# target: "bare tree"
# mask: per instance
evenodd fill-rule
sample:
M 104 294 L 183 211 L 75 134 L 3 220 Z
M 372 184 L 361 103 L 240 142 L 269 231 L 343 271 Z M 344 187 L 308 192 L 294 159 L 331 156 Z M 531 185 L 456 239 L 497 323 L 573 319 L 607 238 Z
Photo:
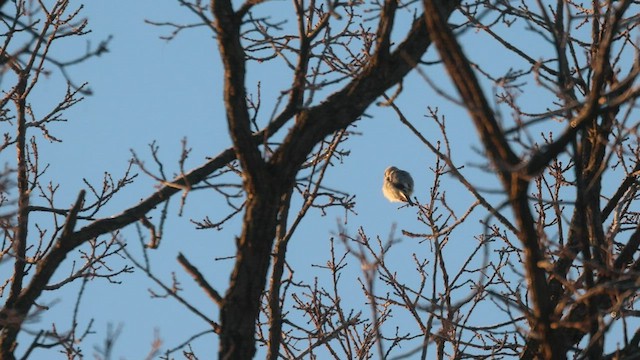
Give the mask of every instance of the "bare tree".
M 150 147 L 153 170 L 137 153 L 119 178 L 106 174 L 101 184 L 86 182 L 73 205 L 66 209 L 56 197 L 57 186 L 41 180 L 48 167 L 40 162 L 39 141 L 58 141 L 48 127 L 91 91 L 86 84 L 76 85 L 69 68 L 106 52 L 108 39 L 75 60 L 57 60 L 51 51 L 60 38 L 84 36 L 88 24 L 71 0 L 58 0 L 52 5 L 41 2 L 0 2 L 4 41 L 1 50 L 3 94 L 0 121 L 13 129 L 5 135 L 0 151 L 18 155 L 0 177 L 3 239 L 0 261 L 11 261 L 13 269 L 0 288 L 6 299 L 0 313 L 0 359 L 28 358 L 33 349 L 54 348 L 71 359 L 83 357 L 80 344 L 93 331 L 78 324 L 81 289 L 68 331 L 39 330 L 23 354 L 16 355 L 17 339 L 27 320 L 48 308 L 39 302 L 44 291 L 55 291 L 74 281 L 88 287 L 96 277 L 111 281 L 137 267 L 164 292 L 151 296 L 173 298 L 210 327 L 162 353 L 167 360 L 180 350 L 186 358 L 206 357 L 190 348 L 193 339 L 214 334 L 219 338 L 219 359 L 249 359 L 256 356 L 256 344 L 265 346 L 267 359 L 313 357 L 320 353 L 335 358 L 427 358 L 433 351 L 438 358 L 494 357 L 549 358 L 630 358 L 637 356 L 640 337 L 634 306 L 639 286 L 636 255 L 640 241 L 636 205 L 639 161 L 635 81 L 640 70 L 637 38 L 638 4 L 630 0 L 593 2 L 590 8 L 568 1 L 527 3 L 435 1 L 411 2 L 292 2 L 292 24 L 259 15 L 269 2 L 248 1 L 235 8 L 231 1 L 176 1 L 194 14 L 198 24 L 148 21 L 171 30 L 165 38 L 175 40 L 178 33 L 205 26 L 215 37 L 224 69 L 224 107 L 232 145 L 193 170 L 184 169 L 190 151 L 185 140 L 178 165 L 181 173 L 173 178 L 166 175 L 155 142 Z M 361 227 L 355 235 L 342 226 L 331 240 L 327 263 L 316 267 L 325 272 L 325 282 L 299 276 L 287 263 L 287 247 L 309 209 L 354 211 L 354 197 L 322 184 L 331 166 L 347 156 L 352 127 L 375 104 L 397 117 L 433 156 L 430 198 L 416 200 L 415 212 L 425 231 L 401 231 L 417 247 L 403 255 L 416 267 L 410 278 L 401 279 L 387 257 L 401 245 L 393 229 L 386 241 Z M 178 262 L 220 310 L 213 315 L 194 306 L 176 278 L 168 280 L 154 273 L 148 254 L 160 245 L 171 198 L 182 194 L 180 212 L 187 206 L 186 195 L 196 190 L 220 193 L 230 210 L 222 219 L 193 220 L 195 227 L 217 229 L 234 217 L 242 217 L 229 284 L 223 295 L 184 254 L 175 254 Z M 467 110 L 487 162 L 471 170 L 453 160 L 469 146 L 452 140 L 450 120 L 426 98 L 419 106 L 440 133 L 424 137 L 402 103 L 405 80 L 411 76 L 425 80 L 415 92 L 432 91 Z M 278 61 L 290 70 L 290 81 L 266 116 L 261 98 L 248 95 L 247 67 Z M 48 68 L 65 75 L 67 93 L 53 109 L 34 111 L 29 96 Z M 133 168 L 160 184 L 155 192 L 117 214 L 106 214 L 103 207 L 136 177 Z M 498 46 L 507 62 L 501 73 L 474 60 L 474 47 L 464 53 L 460 44 L 472 32 L 485 35 Z M 365 302 L 358 308 L 342 300 L 343 276 L 355 266 L 362 270 L 358 282 Z M 118 232 L 131 224 L 150 233 L 141 256 L 131 252 Z M 447 258 L 452 242 L 461 238 L 474 243 L 460 264 Z M 444 66 L 458 93 L 449 95 L 430 76 Z M 541 50 L 508 39 L 513 31 L 535 36 L 548 48 Z M 451 204 L 446 195 L 450 188 L 465 189 L 473 200 L 467 204 Z M 108 331 L 98 357 L 109 358 L 120 330 Z M 83 260 L 64 280 L 53 281 L 53 273 L 68 266 L 68 258 Z M 498 175 L 499 187 L 489 189 L 479 180 Z M 483 308 L 500 314 L 496 320 L 477 319 Z M 425 53 L 434 43 L 439 61 L 425 61 Z M 111 267 L 114 254 L 128 258 L 127 266 Z M 624 338 L 615 350 L 605 345 L 608 336 Z M 537 91 L 545 91 L 550 102 L 534 101 Z M 148 356 L 161 352 L 158 338 Z M 292 209 L 295 197 L 302 198 L 300 209 Z M 240 184 L 220 180 L 226 176 L 240 180 Z

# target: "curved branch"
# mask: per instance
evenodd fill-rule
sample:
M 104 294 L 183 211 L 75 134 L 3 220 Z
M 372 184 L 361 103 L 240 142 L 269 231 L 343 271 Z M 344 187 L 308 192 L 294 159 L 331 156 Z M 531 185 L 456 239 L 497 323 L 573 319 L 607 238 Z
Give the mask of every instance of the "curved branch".
M 250 118 L 246 100 L 245 78 L 246 72 L 246 56 L 240 40 L 240 33 L 241 19 L 233 10 L 231 0 L 211 0 L 211 9 L 215 18 L 215 28 L 224 69 L 224 100 L 230 134 L 233 142 L 235 151 L 244 173 L 244 181 L 248 193 L 252 194 L 258 186 L 268 186 L 265 170 L 265 163 L 258 148 L 252 139 L 252 134 L 250 126 Z
M 300 112 L 295 125 L 272 157 L 271 163 L 280 167 L 285 177 L 289 178 L 305 160 L 307 155 L 318 142 L 338 130 L 346 128 L 357 120 L 367 108 L 389 88 L 399 83 L 417 64 L 431 43 L 425 24 L 419 17 L 413 24 L 411 29 L 406 37 L 389 56 L 386 62 L 376 61 L 377 55 L 372 55 L 372 60 L 357 77 L 340 90 L 329 96 L 327 100 L 318 105 Z M 449 16 L 458 5 L 460 1 L 450 1 L 443 5 L 446 16 Z
M 236 158 L 233 148 L 228 148 L 200 167 L 178 177 L 136 205 L 126 209 L 119 214 L 106 218 L 96 220 L 74 232 L 70 232 L 63 241 L 58 242 L 59 246 L 53 247 L 49 253 L 42 259 L 29 283 L 20 294 L 16 301 L 14 309 L 20 316 L 14 318 L 19 319 L 20 324 L 16 324 L 15 329 L 19 327 L 26 317 L 34 303 L 48 283 L 54 272 L 71 251 L 85 242 L 96 237 L 121 229 L 141 219 L 146 214 L 160 204 L 166 201 L 172 196 L 179 192 L 181 188 L 189 184 L 194 185 L 204 180 L 211 174 Z M 288 114 L 283 113 L 266 129 L 253 135 L 252 140 L 255 144 L 261 144 L 285 124 Z
M 377 46 L 375 54 L 377 63 L 383 61 L 388 57 L 391 42 L 390 38 L 394 23 L 395 14 L 398 4 L 396 0 L 385 0 L 383 8 L 380 17 L 380 19 L 376 35 L 377 41 Z
M 533 318 L 528 319 L 536 335 L 541 338 L 546 359 L 561 354 L 559 342 L 553 335 L 552 325 L 554 316 L 548 296 L 549 290 L 545 273 L 538 265 L 544 258 L 527 198 L 527 191 L 529 184 L 529 178 L 522 177 L 511 169 L 519 167 L 521 161 L 511 148 L 488 103 L 466 57 L 445 20 L 441 3 L 434 0 L 423 0 L 426 24 L 448 72 L 456 86 L 476 127 L 489 158 L 495 167 L 511 203 L 519 232 L 518 236 L 523 244 L 525 257 L 524 262 L 534 309 Z

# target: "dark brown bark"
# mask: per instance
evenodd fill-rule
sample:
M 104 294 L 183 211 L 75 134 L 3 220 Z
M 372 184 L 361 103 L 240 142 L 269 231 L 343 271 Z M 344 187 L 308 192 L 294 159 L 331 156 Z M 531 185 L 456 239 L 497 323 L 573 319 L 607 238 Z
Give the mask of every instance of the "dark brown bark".
M 572 122 L 574 129 L 568 129 L 563 135 L 567 142 L 573 141 L 576 161 L 576 206 L 571 220 L 568 240 L 564 251 L 554 265 L 554 276 L 550 278 L 549 283 L 551 290 L 551 304 L 554 309 L 564 295 L 563 280 L 578 253 L 582 252 L 585 262 L 584 273 L 587 290 L 610 279 L 608 273 L 594 270 L 607 268 L 608 249 L 613 248 L 604 241 L 603 223 L 631 184 L 631 178 L 627 177 L 604 209 L 600 210 L 601 180 L 608 141 L 618 109 L 615 105 L 600 114 L 597 103 L 606 90 L 606 86 L 615 87 L 616 83 L 610 68 L 609 60 L 614 30 L 629 4 L 628 0 L 619 6 L 614 13 L 608 13 L 602 28 L 594 20 L 592 54 L 593 72 L 588 99 Z M 599 312 L 610 305 L 610 298 L 606 295 L 599 295 L 587 299 L 571 308 L 564 320 L 571 324 L 589 321 L 588 326 L 580 328 L 574 327 L 560 328 L 556 333 L 563 352 L 578 344 L 586 334 L 596 335 L 600 329 Z M 530 336 L 521 359 L 536 359 L 541 344 L 540 340 Z M 588 358 L 599 358 L 603 356 L 602 338 L 590 346 L 586 351 Z M 560 72 L 566 75 L 559 77 L 559 84 L 566 84 L 565 89 L 570 97 L 574 97 L 568 82 L 567 70 L 561 67 Z M 636 247 L 633 234 L 627 246 Z M 560 141 L 556 141 L 553 146 L 558 146 Z
M 444 63 L 464 102 L 475 125 L 485 149 L 502 182 L 512 207 L 519 232 L 518 236 L 523 244 L 525 257 L 524 264 L 533 305 L 533 312 L 529 319 L 530 326 L 544 345 L 543 353 L 546 358 L 565 358 L 550 326 L 555 321 L 549 298 L 549 291 L 545 271 L 537 265 L 543 261 L 544 257 L 529 205 L 527 194 L 530 179 L 521 176 L 518 169 L 521 165 L 520 160 L 510 147 L 488 104 L 468 61 L 450 29 L 441 11 L 442 5 L 434 0 L 423 0 L 427 27 Z
M 600 179 L 607 142 L 616 109 L 609 109 L 610 113 L 603 116 L 603 121 L 598 122 L 598 100 L 604 91 L 610 72 L 608 62 L 612 37 L 611 27 L 615 28 L 628 3 L 616 8 L 615 14 L 607 14 L 603 32 L 594 39 L 594 70 L 588 100 L 559 139 L 533 155 L 527 163 L 521 163 L 509 147 L 477 82 L 467 60 L 439 12 L 438 1 L 424 0 L 426 22 L 447 69 L 460 93 L 479 132 L 482 141 L 510 199 L 525 252 L 525 267 L 534 309 L 530 322 L 534 330 L 530 346 L 534 343 L 536 350 L 526 349 L 523 357 L 540 356 L 544 358 L 565 358 L 567 349 L 581 338 L 571 329 L 559 334 L 550 326 L 559 320 L 554 313 L 554 308 L 562 294 L 562 285 L 553 277 L 548 285 L 545 274 L 538 264 L 545 259 L 527 199 L 527 190 L 530 177 L 539 173 L 554 158 L 570 144 L 580 143 L 574 150 L 580 162 L 576 167 L 576 174 L 578 191 L 576 208 L 571 227 L 566 257 L 561 257 L 557 264 L 555 277 L 564 275 L 578 250 L 584 253 L 586 262 L 604 265 L 606 254 L 600 207 Z M 570 101 L 574 98 L 565 52 L 567 39 L 561 24 L 554 25 L 556 48 L 559 54 L 559 83 Z M 597 307 L 603 304 L 603 298 L 587 299 L 586 307 L 577 305 L 568 318 L 579 319 L 589 316 L 591 320 L 590 332 L 594 335 L 599 331 Z M 595 343 L 589 350 L 589 356 L 602 356 L 602 344 Z M 594 286 L 595 280 L 589 267 L 586 271 L 587 288 Z M 547 19 L 547 23 L 552 27 L 553 22 Z
M 517 141 L 505 137 L 476 78 L 470 63 L 461 50 L 446 21 L 459 1 L 424 0 L 425 12 L 413 23 L 404 40 L 394 46 L 391 35 L 399 2 L 387 0 L 380 4 L 379 21 L 372 47 L 344 87 L 313 107 L 304 108 L 312 49 L 316 38 L 332 15 L 328 12 L 315 21 L 308 20 L 302 2 L 294 1 L 299 33 L 295 38 L 297 60 L 284 110 L 261 131 L 255 134 L 245 89 L 247 58 L 252 56 L 241 35 L 249 9 L 261 1 L 246 1 L 236 13 L 230 0 L 212 0 L 204 12 L 211 10 L 215 21 L 206 23 L 215 31 L 225 72 L 224 103 L 232 146 L 203 166 L 176 179 L 136 205 L 115 216 L 93 221 L 75 231 L 85 192 L 81 192 L 71 210 L 41 208 L 56 214 L 67 214 L 66 221 L 35 266 L 27 263 L 29 240 L 29 195 L 30 179 L 25 119 L 25 85 L 32 70 L 12 69 L 24 79 L 11 98 L 16 104 L 17 186 L 18 190 L 15 232 L 12 237 L 13 277 L 5 305 L 0 314 L 0 359 L 14 359 L 15 342 L 23 323 L 67 255 L 87 242 L 143 219 L 152 227 L 145 215 L 175 194 L 202 181 L 236 158 L 241 166 L 246 203 L 235 212 L 245 211 L 242 230 L 236 239 L 237 251 L 228 291 L 223 297 L 207 284 L 202 274 L 181 255 L 178 260 L 220 308 L 220 325 L 209 321 L 220 338 L 219 358 L 248 359 L 256 355 L 256 325 L 266 284 L 271 280 L 267 313 L 270 318 L 268 358 L 276 360 L 288 344 L 282 342 L 281 280 L 285 268 L 287 239 L 274 246 L 274 240 L 286 238 L 289 202 L 298 172 L 326 137 L 343 131 L 360 118 L 372 103 L 384 95 L 389 88 L 398 85 L 418 63 L 433 39 L 462 97 L 513 210 L 513 224 L 472 189 L 481 203 L 521 240 L 532 310 L 522 307 L 532 329 L 521 354 L 523 358 L 563 358 L 586 336 L 591 335 L 591 346 L 581 349 L 586 357 L 603 358 L 602 310 L 627 295 L 614 299 L 630 286 L 627 277 L 640 267 L 634 257 L 640 245 L 639 226 L 624 245 L 619 237 L 613 245 L 602 225 L 636 181 L 640 162 L 601 211 L 602 191 L 601 177 L 612 147 L 608 140 L 611 136 L 619 105 L 602 94 L 619 90 L 608 59 L 617 24 L 630 1 L 621 1 L 604 7 L 606 15 L 595 9 L 591 61 L 584 71 L 570 58 L 571 46 L 576 44 L 565 29 L 565 2 L 557 1 L 550 19 L 547 7 L 534 22 L 545 30 L 557 53 L 557 71 L 549 69 L 551 61 L 537 62 L 525 53 L 535 72 L 540 70 L 564 102 L 563 109 L 546 115 L 560 114 L 572 124 L 540 150 L 533 145 L 529 161 L 515 152 Z M 533 211 L 529 184 L 539 175 L 545 176 L 550 163 L 569 148 L 574 169 L 575 211 L 564 243 L 565 215 L 560 209 L 556 214 L 563 248 L 550 256 L 546 255 L 545 210 Z M 442 357 L 450 338 L 432 338 L 431 324 L 424 331 L 423 357 L 434 340 Z M 287 123 L 291 127 L 278 145 L 270 144 L 267 158 L 262 144 Z M 575 303 L 576 291 L 588 290 L 611 286 L 604 295 L 585 296 Z M 383 331 L 376 327 L 372 340 L 383 354 Z M 575 98 L 576 76 L 581 80 L 580 90 L 587 94 L 583 105 Z M 540 208 L 554 201 L 561 205 L 560 195 L 547 202 L 540 191 Z M 570 268 L 580 272 L 580 282 L 567 279 Z M 631 353 L 638 344 L 638 334 L 623 351 Z M 325 336 L 310 346 L 309 351 L 331 339 Z M 372 301 L 374 326 L 378 325 L 376 301 Z M 510 344 L 515 353 L 520 352 L 522 344 L 516 340 Z M 442 318 L 455 325 L 455 311 Z M 14 67 L 34 65 L 32 61 L 14 62 Z M 340 328 L 354 323 L 342 316 Z M 622 249 L 615 259 L 614 245 Z M 523 125 L 514 132 L 526 131 L 528 125 Z M 621 92 L 634 86 L 634 78 Z M 565 170 L 554 179 L 560 182 Z M 12 324 L 2 321 L 11 315 Z M 409 310 L 416 312 L 416 301 Z M 433 235 L 441 230 L 434 225 Z M 583 81 L 584 73 L 592 77 Z M 271 277 L 268 271 L 274 261 Z M 453 172 L 456 167 L 446 162 Z M 520 319 L 515 324 L 520 330 Z
M 19 195 L 18 200 L 17 223 L 12 242 L 15 259 L 11 287 L 2 313 L 0 315 L 4 318 L 11 316 L 20 319 L 18 323 L 0 332 L 0 358 L 10 360 L 14 359 L 13 351 L 15 347 L 15 341 L 19 328 L 19 323 L 26 318 L 27 313 L 21 310 L 18 302 L 23 286 L 23 281 L 26 270 L 26 256 L 29 210 L 28 209 L 30 195 L 27 164 L 26 125 L 26 100 L 25 93 L 28 75 L 21 71 L 19 73 L 20 79 L 14 99 L 17 111 L 17 128 L 16 151 L 18 160 L 17 183 Z
M 248 359 L 253 358 L 255 351 L 255 329 L 260 307 L 260 298 L 265 286 L 277 221 L 277 217 L 279 198 L 273 194 L 256 194 L 248 199 L 247 208 L 244 219 L 243 232 L 238 240 L 238 248 L 235 265 L 231 278 L 229 291 L 225 295 L 220 317 L 222 328 L 220 338 L 219 359 Z
M 221 358 L 244 359 L 252 357 L 255 351 L 254 335 L 260 297 L 265 284 L 277 223 L 277 219 L 283 194 L 290 189 L 300 166 L 314 147 L 327 136 L 338 130 L 345 128 L 358 119 L 369 105 L 391 87 L 398 83 L 418 62 L 430 43 L 423 21 L 416 21 L 404 41 L 388 56 L 373 56 L 371 61 L 359 76 L 318 106 L 308 109 L 298 109 L 295 124 L 267 165 L 255 154 L 259 154 L 256 149 L 250 149 L 256 144 L 245 141 L 248 124 L 244 94 L 244 65 L 237 64 L 244 61 L 239 42 L 239 20 L 229 1 L 212 1 L 212 7 L 216 22 L 218 41 L 225 66 L 225 79 L 227 118 L 234 143 L 234 148 L 245 172 L 245 189 L 247 193 L 247 207 L 243 232 L 238 240 L 238 250 L 231 286 L 226 296 L 222 311 L 222 333 L 219 354 Z M 395 4 L 388 3 L 379 26 L 379 32 L 387 37 L 393 23 Z M 378 45 L 376 55 L 388 51 L 389 44 L 383 38 Z M 458 2 L 450 2 L 446 10 L 448 16 Z M 302 62 L 298 67 L 298 74 L 307 66 Z M 299 82 L 301 77 L 297 76 L 294 80 Z
M 300 167 L 314 147 L 327 136 L 338 130 L 345 128 L 358 119 L 369 106 L 389 88 L 400 82 L 417 63 L 430 44 L 423 21 L 416 21 L 404 41 L 388 56 L 374 56 L 360 75 L 320 105 L 307 109 L 297 109 L 295 124 L 267 164 L 260 156 L 254 142 L 248 141 L 249 118 L 246 112 L 244 85 L 244 63 L 243 54 L 239 39 L 239 19 L 229 1 L 212 1 L 212 10 L 215 18 L 219 45 L 225 67 L 225 100 L 230 131 L 234 142 L 234 149 L 243 169 L 245 188 L 247 195 L 247 206 L 242 234 L 237 240 L 238 250 L 230 287 L 225 297 L 221 313 L 222 330 L 219 357 L 227 359 L 251 359 L 256 351 L 254 337 L 260 297 L 265 286 L 277 224 L 277 218 L 283 196 L 293 186 L 293 182 Z M 395 5 L 389 2 L 379 25 L 379 32 L 387 37 L 392 26 Z M 376 55 L 388 51 L 388 41 L 383 39 L 378 44 Z M 300 73 L 307 65 L 300 62 L 294 82 L 301 82 Z M 450 2 L 446 9 L 447 17 L 452 11 L 458 2 Z M 292 96 L 292 103 L 297 103 L 298 97 Z

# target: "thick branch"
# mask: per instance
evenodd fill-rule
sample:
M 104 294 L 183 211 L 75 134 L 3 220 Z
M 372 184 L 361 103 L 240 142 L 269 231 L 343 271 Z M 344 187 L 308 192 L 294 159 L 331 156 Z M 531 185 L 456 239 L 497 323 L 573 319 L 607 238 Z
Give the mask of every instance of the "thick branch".
M 627 264 L 632 262 L 634 256 L 637 252 L 640 246 L 640 225 L 638 225 L 626 244 L 618 256 L 615 260 L 613 266 L 614 270 L 622 271 Z
M 390 39 L 395 17 L 395 13 L 398 5 L 397 0 L 385 0 L 383 8 L 380 17 L 380 19 L 376 35 L 377 41 L 377 47 L 375 53 L 377 57 L 376 62 L 382 62 L 387 58 L 389 54 L 391 40 Z
M 6 307 L 11 308 L 22 290 L 23 282 L 23 278 L 25 273 L 27 240 L 30 190 L 29 187 L 27 155 L 26 136 L 27 127 L 26 124 L 26 104 L 25 91 L 28 77 L 27 73 L 19 72 L 20 79 L 17 88 L 15 98 L 17 127 L 16 150 L 18 164 L 17 173 L 18 200 L 17 223 L 13 240 L 13 248 L 15 260 L 14 265 L 14 272 L 10 292 L 5 305 Z
M 201 167 L 175 179 L 172 183 L 182 186 L 165 186 L 135 206 L 129 208 L 118 215 L 97 220 L 73 233 L 69 223 L 70 210 L 67 220 L 67 235 L 59 239 L 58 243 L 51 250 L 39 263 L 31 280 L 16 300 L 12 311 L 16 311 L 19 316 L 15 317 L 20 321 L 15 325 L 16 329 L 20 327 L 29 311 L 53 275 L 69 252 L 89 240 L 117 230 L 137 221 L 147 213 L 163 202 L 167 200 L 173 195 L 179 192 L 181 188 L 187 184 L 193 185 L 199 183 L 216 170 L 235 159 L 235 155 L 232 149 L 227 149 Z M 15 333 L 11 339 L 2 337 L 2 345 L 11 348 L 15 340 Z M 257 143 L 266 140 L 263 133 L 255 134 L 254 141 Z
M 0 358 L 9 360 L 14 358 L 13 352 L 17 335 L 26 316 L 30 308 L 44 288 L 57 267 L 47 267 L 44 261 L 38 264 L 34 277 L 27 288 L 19 295 L 14 303 L 10 306 L 6 305 L 2 312 L 8 311 L 17 313 L 14 322 L 1 331 L 0 340 Z M 75 203 L 69 212 L 63 227 L 62 234 L 50 254 L 46 259 L 53 257 L 61 257 L 61 262 L 69 251 L 65 250 L 67 237 L 71 236 L 77 220 L 77 215 L 84 201 L 85 191 L 81 190 Z M 36 282 L 35 278 L 42 279 Z
M 510 200 L 519 230 L 519 237 L 524 246 L 525 258 L 524 262 L 531 295 L 533 301 L 534 315 L 530 322 L 537 336 L 541 337 L 546 357 L 561 356 L 560 349 L 552 331 L 553 314 L 548 297 L 549 291 L 544 270 L 537 266 L 544 258 L 535 228 L 535 222 L 530 210 L 527 196 L 528 180 L 511 171 L 520 164 L 520 160 L 511 148 L 498 124 L 467 59 L 461 49 L 441 12 L 442 5 L 433 0 L 423 0 L 427 28 L 455 85 L 459 92 L 477 129 L 484 147 L 497 171 Z
M 322 103 L 314 107 L 302 110 L 299 114 L 295 125 L 286 137 L 281 147 L 274 153 L 271 162 L 283 167 L 284 174 L 296 172 L 299 165 L 305 161 L 307 155 L 318 142 L 336 131 L 347 127 L 358 119 L 369 105 L 379 97 L 389 88 L 399 83 L 417 64 L 431 43 L 423 21 L 416 20 L 407 36 L 389 56 L 388 61 L 384 62 L 376 61 L 377 55 L 373 55 L 372 60 L 357 77 L 343 88 L 330 96 Z M 448 17 L 458 5 L 459 1 L 446 2 L 444 11 Z
M 612 197 L 611 197 L 602 211 L 602 219 L 606 220 L 613 211 L 618 204 L 620 200 L 623 196 L 633 184 L 637 181 L 640 170 L 640 161 L 638 161 L 631 172 L 627 175 Z
M 240 32 L 241 20 L 233 10 L 231 0 L 211 0 L 211 8 L 216 21 L 215 26 L 221 57 L 224 67 L 224 100 L 230 134 L 233 141 L 235 151 L 244 173 L 244 183 L 249 196 L 255 192 L 256 187 L 268 184 L 265 178 L 265 164 L 257 147 L 253 140 L 250 125 L 250 118 L 246 101 L 245 76 L 245 53 L 240 40 Z
M 262 181 L 260 187 L 254 186 L 255 192 L 248 194 L 247 205 L 242 234 L 238 239 L 238 250 L 235 267 L 231 276 L 231 285 L 225 297 L 221 313 L 222 330 L 219 356 L 247 359 L 255 354 L 254 330 L 260 304 L 259 300 L 265 285 L 270 258 L 284 192 L 291 188 L 298 170 L 314 147 L 327 136 L 336 131 L 345 128 L 358 119 L 369 105 L 384 93 L 386 89 L 400 82 L 418 62 L 430 43 L 422 21 L 416 21 L 407 37 L 389 57 L 387 61 L 376 61 L 376 55 L 359 75 L 341 90 L 335 93 L 318 106 L 298 112 L 295 124 L 269 162 L 268 173 L 278 182 Z M 450 4 L 449 13 L 453 10 L 455 4 Z
M 525 176 L 535 176 L 541 172 L 549 163 L 554 158 L 560 154 L 565 149 L 567 144 L 573 140 L 577 131 L 594 118 L 597 113 L 600 99 L 604 89 L 608 67 L 611 45 L 616 32 L 617 26 L 625 11 L 632 1 L 628 0 L 619 5 L 612 18 L 608 20 L 608 26 L 602 39 L 598 46 L 597 56 L 592 60 L 594 69 L 590 91 L 583 107 L 580 112 L 575 118 L 571 120 L 570 125 L 558 140 L 540 150 L 533 156 L 526 166 Z

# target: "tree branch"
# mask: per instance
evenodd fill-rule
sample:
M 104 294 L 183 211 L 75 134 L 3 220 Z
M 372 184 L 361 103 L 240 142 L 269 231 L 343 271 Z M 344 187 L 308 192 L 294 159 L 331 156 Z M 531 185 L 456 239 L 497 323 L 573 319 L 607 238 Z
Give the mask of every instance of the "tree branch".
M 270 182 L 266 177 L 265 164 L 258 149 L 253 140 L 250 125 L 250 118 L 246 101 L 245 78 L 245 53 L 240 40 L 240 32 L 241 20 L 233 10 L 231 0 L 211 0 L 211 10 L 215 18 L 215 28 L 224 69 L 224 101 L 229 129 L 234 146 L 234 150 L 244 172 L 243 178 L 248 194 L 253 194 L 256 188 L 267 186 Z
M 520 165 L 520 160 L 510 147 L 500 127 L 497 122 L 468 61 L 445 20 L 441 3 L 434 0 L 423 0 L 426 25 L 445 65 L 463 100 L 480 136 L 482 143 L 502 182 L 514 210 L 517 226 L 519 230 L 518 236 L 523 244 L 525 256 L 524 262 L 534 309 L 534 317 L 529 319 L 530 325 L 543 341 L 545 357 L 560 356 L 558 340 L 554 338 L 551 325 L 554 320 L 548 297 L 549 291 L 544 270 L 537 265 L 544 259 L 528 201 L 527 190 L 530 181 L 509 170 Z
M 178 262 L 182 265 L 186 272 L 190 274 L 196 282 L 218 306 L 222 306 L 222 298 L 218 292 L 208 283 L 198 268 L 191 264 L 182 253 L 179 253 L 177 258 Z
M 424 22 L 418 18 L 413 24 L 411 29 L 406 37 L 389 56 L 388 62 L 382 63 L 370 61 L 359 75 L 342 89 L 334 93 L 319 105 L 299 111 L 296 123 L 284 140 L 282 146 L 277 149 L 272 158 L 271 163 L 283 169 L 283 174 L 289 175 L 297 170 L 298 166 L 304 162 L 307 155 L 318 142 L 336 131 L 347 127 L 358 119 L 369 105 L 379 97 L 389 88 L 397 84 L 418 64 L 420 59 L 431 43 Z M 446 17 L 449 16 L 458 5 L 460 1 L 452 1 L 445 4 Z M 375 53 L 372 57 L 376 59 Z

